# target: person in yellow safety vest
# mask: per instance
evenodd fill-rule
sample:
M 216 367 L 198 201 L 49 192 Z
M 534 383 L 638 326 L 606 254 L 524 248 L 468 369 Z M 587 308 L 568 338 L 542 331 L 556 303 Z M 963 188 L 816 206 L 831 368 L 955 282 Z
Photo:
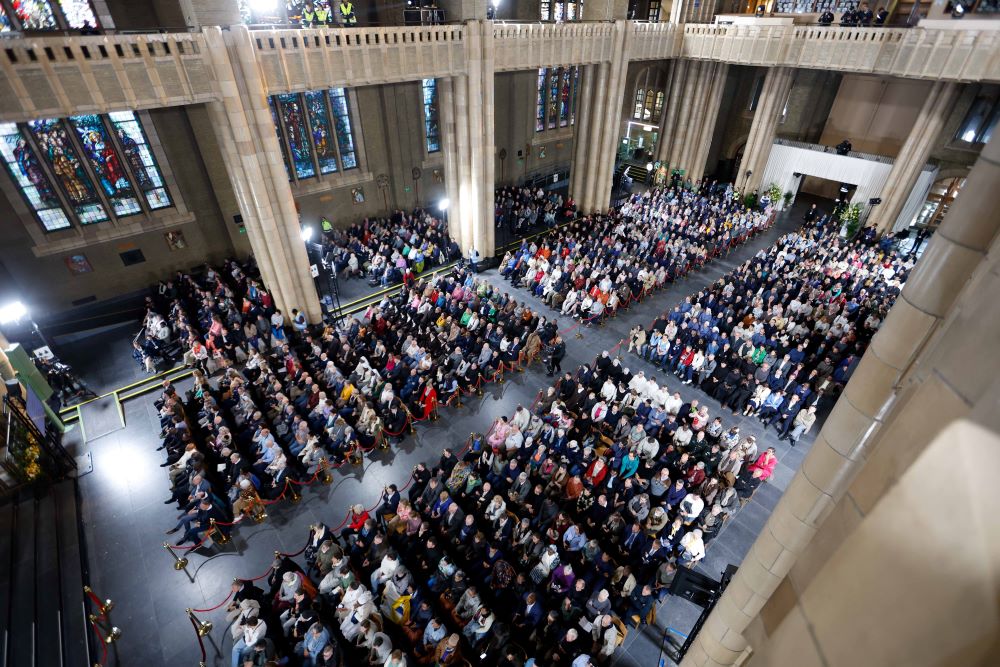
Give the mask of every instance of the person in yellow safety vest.
M 325 2 L 321 2 L 316 5 L 316 24 L 320 26 L 324 26 L 328 24 L 330 11 L 328 6 Z
M 324 217 L 321 220 L 321 228 L 324 233 L 333 232 L 333 227 L 332 222 L 328 218 Z
M 347 26 L 353 26 L 357 24 L 357 19 L 354 12 L 353 3 L 349 0 L 342 0 L 340 3 L 339 8 L 343 24 Z
M 303 10 L 300 21 L 302 27 L 310 27 L 315 22 L 316 13 L 312 4 L 312 3 L 307 2 Z

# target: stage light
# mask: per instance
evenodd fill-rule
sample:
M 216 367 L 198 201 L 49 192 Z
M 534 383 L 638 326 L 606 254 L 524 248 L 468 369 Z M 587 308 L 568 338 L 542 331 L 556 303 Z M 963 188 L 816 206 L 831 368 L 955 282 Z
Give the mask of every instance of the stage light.
M 21 301 L 13 301 L 0 309 L 0 324 L 6 324 L 16 322 L 28 316 L 28 309 Z
M 308 242 L 312 238 L 313 232 L 313 228 L 310 226 L 304 226 L 301 231 L 301 237 L 303 241 Z
M 443 198 L 438 204 L 438 209 L 443 212 L 449 208 L 450 202 L 449 198 Z
M 650 162 L 649 161 L 646 165 L 646 169 L 649 173 L 650 172 L 653 170 L 653 164 Z

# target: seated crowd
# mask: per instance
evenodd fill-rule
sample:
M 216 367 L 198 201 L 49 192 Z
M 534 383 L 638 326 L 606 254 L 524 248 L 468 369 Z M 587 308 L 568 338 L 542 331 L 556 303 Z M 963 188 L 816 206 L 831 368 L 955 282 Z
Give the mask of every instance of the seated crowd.
M 679 185 L 662 187 L 631 196 L 621 207 L 606 216 L 600 215 L 572 223 L 539 242 L 523 242 L 517 251 L 505 253 L 500 265 L 501 274 L 516 286 L 526 288 L 564 315 L 592 321 L 614 316 L 618 308 L 683 276 L 692 268 L 701 266 L 708 260 L 766 227 L 770 220 L 769 212 L 749 210 L 722 189 L 706 184 L 690 190 Z
M 542 347 L 556 339 L 555 326 L 499 290 L 465 272 L 436 276 L 368 308 L 361 318 L 349 317 L 339 329 L 310 330 L 297 313 L 287 329 L 280 311 L 266 306 L 249 293 L 254 280 L 225 278 L 238 274 L 232 270 L 222 273 L 211 271 L 199 279 L 184 275 L 171 302 L 154 303 L 148 319 L 166 323 L 188 349 L 183 358 L 195 369 L 194 387 L 182 398 L 168 382 L 157 404 L 172 491 L 167 503 L 176 503 L 182 514 L 169 533 L 184 531 L 177 545 L 200 542 L 213 519 L 239 521 L 265 501 L 281 496 L 292 481 L 299 482 L 328 461 L 343 462 L 359 451 L 369 451 L 388 439 L 403 437 L 409 421 L 434 418 L 439 404 L 490 381 L 505 367 L 536 358 Z
M 837 224 L 823 217 L 780 239 L 707 288 L 658 318 L 648 330 L 636 326 L 630 334 L 629 348 L 660 367 L 671 370 L 686 384 L 696 384 L 735 414 L 757 417 L 794 443 L 813 425 L 818 400 L 839 393 L 898 294 L 915 262 L 861 241 L 848 242 L 840 237 Z
M 655 603 L 667 596 L 678 567 L 691 567 L 705 556 L 705 545 L 777 465 L 772 449 L 758 454 L 755 442 L 711 418 L 697 402 L 670 404 L 669 421 L 658 422 L 649 406 L 662 409 L 655 380 L 630 372 L 605 353 L 592 365 L 567 374 L 530 410 L 519 406 L 509 418 L 500 418 L 485 436 L 474 435 L 460 457 L 445 449 L 435 467 L 415 466 L 408 491 L 390 484 L 373 514 L 356 505 L 339 535 L 325 525 L 313 525 L 304 554 L 305 568 L 285 556 L 275 562 L 267 594 L 249 582 L 237 582 L 231 610 L 234 630 L 233 666 L 254 657 L 254 653 L 296 655 L 303 665 L 451 665 L 478 662 L 506 667 L 607 664 L 630 626 L 638 626 L 650 620 Z
M 550 229 L 560 222 L 571 219 L 576 213 L 576 206 L 571 196 L 564 201 L 561 195 L 554 192 L 546 194 L 542 188 L 520 187 L 506 187 L 495 190 L 495 218 L 497 228 L 507 230 L 516 236 L 522 236 L 538 228 Z
M 410 214 L 397 210 L 389 218 L 364 220 L 345 229 L 336 229 L 324 218 L 322 242 L 325 259 L 341 277 L 366 276 L 371 284 L 385 287 L 412 280 L 426 269 L 446 264 L 460 257 L 461 252 L 456 242 L 449 237 L 446 224 L 419 207 Z

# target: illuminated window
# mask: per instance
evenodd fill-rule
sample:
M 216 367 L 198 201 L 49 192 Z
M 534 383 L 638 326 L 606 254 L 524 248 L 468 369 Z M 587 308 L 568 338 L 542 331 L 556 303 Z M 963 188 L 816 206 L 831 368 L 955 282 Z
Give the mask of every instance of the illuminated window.
M 351 120 L 344 88 L 336 88 L 329 91 L 331 105 L 333 112 L 338 144 L 340 152 L 342 166 L 344 170 L 352 169 L 358 166 Z
M 440 152 L 440 133 L 438 105 L 438 97 L 436 79 L 423 79 L 422 84 L 422 100 L 424 116 L 426 148 L 428 153 Z
M 111 217 L 122 218 L 174 206 L 139 119 L 133 112 L 119 112 L 105 116 L 89 114 L 63 119 L 41 119 L 22 124 L 0 123 L 0 148 L 9 175 L 47 232 L 70 228 L 74 222 L 84 225 L 109 221 Z
M 642 88 L 638 88 L 635 96 L 633 112 L 633 118 L 638 120 L 642 119 L 645 100 L 645 90 Z
M 1000 117 L 1000 100 L 994 100 L 984 97 L 977 97 L 969 109 L 955 136 L 956 140 L 972 144 L 984 144 L 989 141 Z
M 306 105 L 309 116 L 309 124 L 318 164 L 322 175 L 338 171 L 337 160 L 337 150 L 329 119 L 326 95 L 321 91 L 310 91 L 305 94 Z
M 58 196 L 22 131 L 13 123 L 1 123 L 0 128 L 0 150 L 9 174 L 46 231 L 54 231 L 71 227 L 71 223 L 63 210 Z
M 51 8 L 46 0 L 15 0 L 11 5 L 15 15 L 20 24 L 22 30 L 53 30 L 59 27 Z
M 110 113 L 109 117 L 128 166 L 135 178 L 137 184 L 151 210 L 173 207 L 173 203 L 165 186 L 161 171 L 150 148 L 146 134 L 139 120 L 132 111 Z
M 537 132 L 573 125 L 575 123 L 576 99 L 579 86 L 579 70 L 575 67 L 569 68 L 542 68 L 538 70 L 535 122 L 535 128 Z
M 69 133 L 61 121 L 57 119 L 45 119 L 28 122 L 28 126 L 46 162 L 68 198 L 79 221 L 83 224 L 88 224 L 107 221 L 109 217 L 91 180 L 71 141 Z
M 5 4 L 0 5 L 0 32 L 5 32 L 10 30 L 39 31 L 70 29 L 98 29 L 100 25 L 92 6 L 90 0 L 10 0 L 9 6 L 12 11 L 8 13 Z
M 357 168 L 358 162 L 349 109 L 344 89 L 333 89 L 328 91 L 312 91 L 301 94 L 279 94 L 268 99 L 269 106 L 289 180 L 296 181 L 316 177 L 318 165 L 320 175 Z
M 92 114 L 72 117 L 68 120 L 77 134 L 84 153 L 88 160 L 98 184 L 111 204 L 116 216 L 123 217 L 140 213 L 142 209 L 116 150 L 100 117 Z
M 74 29 L 97 28 L 99 24 L 89 1 L 87 0 L 59 0 L 59 4 L 63 14 L 69 27 Z

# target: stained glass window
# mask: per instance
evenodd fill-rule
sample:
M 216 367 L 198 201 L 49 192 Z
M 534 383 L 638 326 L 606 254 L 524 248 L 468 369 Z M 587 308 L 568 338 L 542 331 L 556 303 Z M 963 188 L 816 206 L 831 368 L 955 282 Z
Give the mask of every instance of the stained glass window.
M 645 89 L 639 88 L 636 92 L 634 103 L 633 114 L 633 119 L 641 119 L 642 117 L 643 106 L 645 98 Z
M 310 126 L 317 159 L 322 174 L 337 172 L 337 165 L 336 148 L 329 120 L 329 116 L 324 93 L 317 91 L 305 92 L 306 105 L 308 110 Z
M 146 134 L 134 112 L 113 112 L 109 116 L 124 154 L 124 158 L 144 195 L 150 209 L 154 210 L 174 206 L 165 185 L 160 169 L 149 146 Z
M 436 79 L 423 79 L 422 84 L 422 99 L 424 115 L 426 147 L 428 153 L 440 152 L 440 135 L 437 86 Z
M 92 28 L 98 28 L 99 24 L 91 6 L 89 0 L 59 0 L 60 6 L 65 17 L 69 27 L 77 29 Z
M 58 26 L 52 11 L 46 0 L 12 0 L 11 5 L 24 30 L 55 30 Z
M 107 221 L 109 218 L 83 165 L 72 145 L 69 134 L 63 124 L 57 118 L 29 121 L 28 125 L 45 159 L 52 169 L 68 197 L 81 223 L 86 224 Z
M 580 75 L 580 71 L 579 67 L 572 67 L 573 77 L 573 98 L 570 104 L 570 125 L 575 125 L 576 107 L 576 99 L 578 95 L 580 80 L 579 82 Z
M 571 73 L 569 69 L 565 68 L 561 72 L 561 81 L 560 104 L 559 123 L 561 127 L 567 126 L 569 122 L 569 109 L 571 101 Z
M 6 12 L 2 6 L 0 6 L 0 33 L 4 32 L 8 32 L 12 30 L 9 17 L 7 16 Z
M 665 97 L 665 93 L 661 91 L 662 92 L 657 92 L 655 100 L 653 112 L 653 116 L 657 119 L 659 119 L 662 112 L 662 109 Z
M 268 103 L 272 118 L 286 171 L 289 176 L 289 180 L 292 180 L 292 176 L 287 154 L 278 117 L 273 98 L 269 96 Z
M 536 131 L 543 131 L 545 128 L 545 111 L 546 69 L 541 67 L 538 71 L 537 96 L 536 103 L 536 122 L 535 127 Z
M 347 170 L 358 166 L 349 110 L 346 99 L 344 88 L 336 88 L 329 91 L 332 111 L 334 115 L 335 128 L 342 161 L 342 169 Z
M 295 94 L 282 94 L 277 96 L 280 114 L 286 130 L 291 159 L 294 165 L 297 178 L 302 179 L 315 176 L 315 169 L 312 159 L 312 149 L 299 95 Z
M 0 128 L 0 150 L 9 173 L 28 203 L 39 219 L 46 231 L 53 231 L 69 228 L 71 224 L 61 206 L 61 202 L 32 149 L 15 123 L 1 123 Z
M 560 75 L 558 69 L 553 68 L 548 71 L 549 80 L 548 84 L 549 90 L 549 99 L 547 117 L 548 129 L 553 129 L 556 127 L 559 111 L 559 91 Z
M 69 118 L 70 123 L 77 133 L 85 155 L 89 161 L 99 185 L 110 202 L 117 216 L 124 217 L 142 212 L 141 207 L 116 150 L 99 116 L 91 114 Z

